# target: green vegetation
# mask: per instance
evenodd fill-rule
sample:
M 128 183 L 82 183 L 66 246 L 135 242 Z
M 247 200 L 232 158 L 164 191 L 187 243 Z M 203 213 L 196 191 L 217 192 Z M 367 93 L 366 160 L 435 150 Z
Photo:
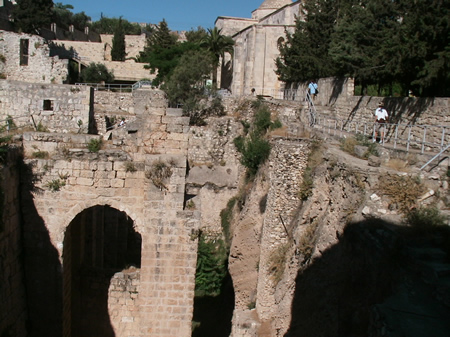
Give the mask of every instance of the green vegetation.
M 308 199 L 312 195 L 312 191 L 314 186 L 314 180 L 313 180 L 315 168 L 323 162 L 323 158 L 322 156 L 323 150 L 322 143 L 318 141 L 313 141 L 311 144 L 311 148 L 308 157 L 307 166 L 303 172 L 302 181 L 299 192 L 299 198 L 304 201 Z
M 42 151 L 38 150 L 40 151 L 36 151 L 32 153 L 32 158 L 42 159 L 46 159 L 49 158 L 49 153 L 46 151 Z
M 99 152 L 102 146 L 102 139 L 98 139 L 92 138 L 87 145 L 89 152 L 93 152 L 94 153 Z
M 405 96 L 410 88 L 418 96 L 450 96 L 450 72 L 448 71 L 450 55 L 450 28 L 448 21 L 450 7 L 449 2 L 420 0 L 415 1 L 405 0 L 368 0 L 363 3 L 352 0 L 335 1 L 319 0 L 305 0 L 303 9 L 306 21 L 297 20 L 295 33 L 286 32 L 286 40 L 279 43 L 280 57 L 276 59 L 277 73 L 280 79 L 288 83 L 296 83 L 324 77 L 337 76 L 353 77 L 360 94 L 366 95 L 371 90 L 378 95 L 385 94 L 391 96 L 395 94 Z
M 50 180 L 52 181 L 47 182 L 46 187 L 49 188 L 50 191 L 55 192 L 60 190 L 66 184 L 64 180 L 56 179 Z
M 430 229 L 435 228 L 439 226 L 446 226 L 448 220 L 440 212 L 437 208 L 433 207 L 421 207 L 411 211 L 406 214 L 406 222 L 412 226 L 417 228 L 424 229 Z
M 40 31 L 41 28 L 50 26 L 51 20 L 51 16 L 53 5 L 53 0 L 42 0 L 38 1 L 34 0 L 17 0 L 17 4 L 14 8 L 12 13 L 16 27 L 22 32 L 27 33 L 36 33 L 36 31 Z
M 130 161 L 127 161 L 125 164 L 125 166 L 126 172 L 130 172 L 132 173 L 137 171 L 137 170 L 134 163 Z
M 247 175 L 249 179 L 255 176 L 259 167 L 267 160 L 270 154 L 271 147 L 269 142 L 265 137 L 268 129 L 273 127 L 275 123 L 271 121 L 271 115 L 270 110 L 266 104 L 260 100 L 258 100 L 252 105 L 255 110 L 255 113 L 252 125 L 248 127 L 249 134 L 245 136 L 240 136 L 234 139 L 234 143 L 237 149 L 242 155 L 241 162 L 247 169 Z M 248 122 L 240 121 L 244 126 L 244 133 L 247 129 L 245 127 Z M 279 121 L 277 123 L 278 126 Z
M 227 274 L 227 266 L 228 252 L 222 239 L 208 239 L 203 234 L 199 236 L 198 249 L 198 253 L 196 273 L 195 284 L 195 288 L 196 296 L 216 296 L 220 294 L 224 279 Z
M 82 81 L 88 83 L 110 83 L 114 81 L 114 77 L 113 73 L 109 72 L 107 68 L 104 64 L 91 62 L 88 67 L 84 68 L 81 72 L 80 76 Z
M 220 212 L 221 221 L 221 225 L 225 240 L 225 242 L 229 245 L 231 241 L 231 233 L 230 231 L 233 212 L 234 206 L 235 206 L 238 199 L 235 197 L 229 200 L 227 204 L 227 207 Z
M 212 82 L 214 88 L 217 84 L 217 70 L 221 59 L 223 60 L 225 53 L 233 53 L 234 40 L 230 37 L 221 34 L 221 29 L 215 27 L 212 29 L 208 29 L 208 33 L 203 38 L 200 43 L 201 47 L 205 48 L 212 58 L 213 79 Z
M 112 43 L 111 55 L 112 61 L 125 61 L 126 55 L 125 38 L 125 34 L 122 23 L 122 18 L 119 18 L 119 22 L 115 28 Z
M 377 148 L 377 144 L 372 142 L 367 136 L 358 133 L 355 137 L 341 138 L 340 142 L 341 144 L 340 146 L 342 150 L 354 156 L 358 156 L 355 151 L 355 146 L 359 145 L 367 147 L 367 151 L 363 154 L 362 159 L 367 159 L 370 155 L 379 156 Z

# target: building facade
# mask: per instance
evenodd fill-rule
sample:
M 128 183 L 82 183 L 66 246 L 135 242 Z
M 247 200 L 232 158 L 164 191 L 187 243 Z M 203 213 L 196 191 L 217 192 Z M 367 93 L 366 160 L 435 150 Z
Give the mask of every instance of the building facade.
M 289 0 L 265 0 L 258 9 L 253 11 L 251 19 L 228 17 L 221 16 L 216 19 L 216 27 L 222 30 L 222 34 L 231 36 L 235 42 L 234 53 L 233 57 L 225 58 L 221 70 L 221 87 L 229 89 L 234 95 L 248 95 L 252 94 L 274 96 L 276 92 L 284 89 L 284 83 L 277 79 L 275 60 L 279 55 L 278 44 L 285 40 L 286 31 L 294 32 L 296 18 L 302 19 L 302 1 L 293 2 Z

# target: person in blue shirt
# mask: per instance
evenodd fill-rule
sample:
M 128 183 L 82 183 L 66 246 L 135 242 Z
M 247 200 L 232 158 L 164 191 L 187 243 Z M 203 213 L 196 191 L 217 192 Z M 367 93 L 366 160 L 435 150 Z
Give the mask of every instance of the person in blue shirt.
M 318 92 L 318 87 L 317 83 L 313 80 L 312 79 L 308 86 L 309 93 L 312 97 L 314 101 L 316 97 L 319 91 Z

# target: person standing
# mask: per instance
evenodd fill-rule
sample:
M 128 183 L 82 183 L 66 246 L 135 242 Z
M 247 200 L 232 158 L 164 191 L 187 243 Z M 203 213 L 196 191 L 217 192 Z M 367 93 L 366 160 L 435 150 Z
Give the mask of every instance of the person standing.
M 312 79 L 308 86 L 309 93 L 312 97 L 314 101 L 318 93 L 318 87 L 317 83 L 313 80 Z
M 375 128 L 374 133 L 373 142 L 376 142 L 377 138 L 378 132 L 380 132 L 380 139 L 379 143 L 384 143 L 384 133 L 386 124 L 388 121 L 388 117 L 389 119 L 388 113 L 384 106 L 383 102 L 378 103 L 378 107 L 375 111 Z

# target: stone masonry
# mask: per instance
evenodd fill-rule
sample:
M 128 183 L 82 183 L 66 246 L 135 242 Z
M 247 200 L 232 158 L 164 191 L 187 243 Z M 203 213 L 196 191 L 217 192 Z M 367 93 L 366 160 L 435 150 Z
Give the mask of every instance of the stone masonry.
M 21 34 L 5 31 L 0 31 L 0 52 L 3 56 L 4 60 L 0 62 L 0 72 L 9 80 L 33 82 L 34 83 L 54 83 L 62 84 L 67 79 L 68 73 L 68 60 L 61 60 L 58 56 L 50 57 L 50 50 L 48 44 L 45 39 L 36 35 L 26 34 Z M 27 48 L 21 49 L 21 43 L 25 43 Z
M 65 265 L 64 243 L 66 230 L 77 215 L 96 205 L 107 205 L 126 214 L 133 220 L 135 229 L 142 237 L 141 268 L 131 273 L 123 272 L 115 275 L 112 279 L 108 297 L 108 307 L 111 323 L 117 336 L 190 336 L 193 305 L 196 262 L 197 240 L 192 234 L 198 227 L 198 217 L 191 211 L 184 210 L 184 199 L 186 168 L 188 118 L 165 115 L 164 98 L 158 90 L 136 93 L 134 109 L 141 124 L 139 130 L 128 135 L 126 130 L 116 130 L 112 136 L 113 142 L 105 143 L 105 149 L 93 154 L 87 150 L 87 144 L 100 136 L 88 135 L 65 135 L 53 133 L 29 133 L 24 135 L 23 140 L 26 162 L 40 178 L 36 185 L 40 192 L 33 195 L 34 207 L 48 230 L 49 240 L 57 250 L 61 263 Z M 148 176 L 148 172 L 153 171 L 155 162 L 170 166 L 171 174 L 164 183 L 164 187 L 156 186 Z M 68 307 L 64 304 L 63 323 L 65 336 L 70 336 L 70 315 Z M 37 147 L 48 152 L 51 159 L 39 159 L 32 157 Z M 32 218 L 25 217 L 26 229 L 31 233 L 36 230 Z M 63 284 L 65 301 L 69 299 L 67 291 L 68 284 Z M 60 183 L 58 190 L 49 187 L 56 182 Z M 128 168 L 130 163 L 136 168 L 132 172 Z M 119 147 L 112 145 L 120 138 Z M 32 322 L 38 326 L 40 322 Z

